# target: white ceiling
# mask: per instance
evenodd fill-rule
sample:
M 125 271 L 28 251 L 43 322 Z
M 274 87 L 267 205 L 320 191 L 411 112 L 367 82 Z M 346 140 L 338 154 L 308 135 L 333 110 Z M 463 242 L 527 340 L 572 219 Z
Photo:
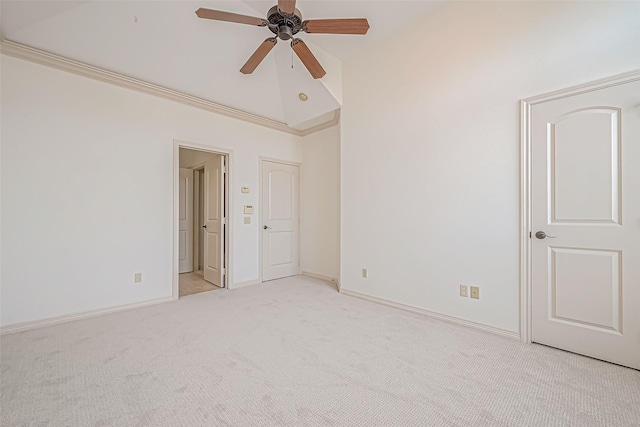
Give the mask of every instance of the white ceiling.
M 324 118 L 330 118 L 341 103 L 341 61 L 372 47 L 386 37 L 415 22 L 442 3 L 426 1 L 370 1 L 298 0 L 297 5 L 304 19 L 351 17 L 367 17 L 372 28 L 366 36 L 340 35 L 300 34 L 328 72 L 323 79 L 313 80 L 286 42 L 280 41 L 252 75 L 243 75 L 238 71 L 261 42 L 272 34 L 268 29 L 239 24 L 198 19 L 194 11 L 203 7 L 262 17 L 277 0 L 227 1 L 63 1 L 1 0 L 1 26 L 6 39 L 192 95 L 227 106 L 282 122 L 299 129 L 316 124 Z M 302 103 L 297 96 L 299 92 L 308 93 L 309 101 Z

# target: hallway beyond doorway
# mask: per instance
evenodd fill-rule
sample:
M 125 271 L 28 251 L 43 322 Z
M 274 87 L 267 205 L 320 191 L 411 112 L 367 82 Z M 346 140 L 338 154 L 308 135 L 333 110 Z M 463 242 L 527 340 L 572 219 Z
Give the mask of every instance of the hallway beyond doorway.
M 179 274 L 179 297 L 182 297 L 194 294 L 220 289 L 223 289 L 208 282 L 204 279 L 202 270 L 192 272 Z

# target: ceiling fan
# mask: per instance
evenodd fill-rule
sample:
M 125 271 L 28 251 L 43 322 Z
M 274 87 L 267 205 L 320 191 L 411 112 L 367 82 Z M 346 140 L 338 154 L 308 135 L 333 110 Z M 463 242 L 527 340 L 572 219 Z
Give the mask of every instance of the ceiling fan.
M 295 8 L 296 0 L 278 0 L 278 4 L 272 7 L 267 13 L 266 19 L 216 10 L 200 8 L 195 13 L 200 18 L 238 23 L 262 27 L 266 27 L 277 36 L 266 39 L 251 56 L 240 70 L 244 74 L 251 74 L 276 44 L 278 38 L 285 41 L 290 39 L 292 48 L 314 79 L 322 78 L 326 72 L 303 40 L 294 37 L 298 32 L 330 34 L 353 34 L 362 35 L 366 34 L 370 26 L 366 18 L 328 19 L 307 20 L 303 21 L 300 11 Z

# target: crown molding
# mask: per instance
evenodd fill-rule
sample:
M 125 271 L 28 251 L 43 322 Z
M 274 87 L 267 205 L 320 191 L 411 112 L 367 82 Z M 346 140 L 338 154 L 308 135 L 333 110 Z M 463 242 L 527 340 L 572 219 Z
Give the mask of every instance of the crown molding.
M 233 108 L 204 99 L 128 76 L 77 61 L 52 53 L 8 40 L 1 38 L 0 45 L 0 52 L 5 55 L 58 69 L 85 77 L 142 92 L 218 114 L 253 124 L 298 136 L 305 136 L 338 124 L 340 116 L 339 109 L 335 111 L 332 119 L 326 122 L 305 130 L 292 129 L 285 123 Z
M 304 130 L 299 131 L 302 136 L 306 136 L 320 131 L 334 126 L 338 125 L 341 117 L 340 113 L 340 109 L 334 111 L 333 117 L 329 120 L 325 122 Z

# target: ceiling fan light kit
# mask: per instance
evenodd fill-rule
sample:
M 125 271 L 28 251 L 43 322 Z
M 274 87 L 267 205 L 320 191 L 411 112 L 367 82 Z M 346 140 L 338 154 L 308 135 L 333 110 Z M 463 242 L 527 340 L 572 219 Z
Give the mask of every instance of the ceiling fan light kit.
M 200 18 L 244 24 L 268 28 L 276 37 L 265 39 L 240 70 L 244 74 L 251 74 L 258 66 L 275 45 L 278 38 L 284 41 L 291 40 L 291 47 L 314 79 L 322 78 L 326 72 L 306 44 L 301 39 L 293 37 L 301 31 L 308 33 L 329 34 L 344 34 L 365 35 L 370 27 L 366 18 L 324 19 L 303 21 L 301 12 L 295 8 L 296 0 L 278 0 L 278 4 L 269 9 L 266 19 L 216 10 L 201 8 L 196 11 L 196 15 Z

